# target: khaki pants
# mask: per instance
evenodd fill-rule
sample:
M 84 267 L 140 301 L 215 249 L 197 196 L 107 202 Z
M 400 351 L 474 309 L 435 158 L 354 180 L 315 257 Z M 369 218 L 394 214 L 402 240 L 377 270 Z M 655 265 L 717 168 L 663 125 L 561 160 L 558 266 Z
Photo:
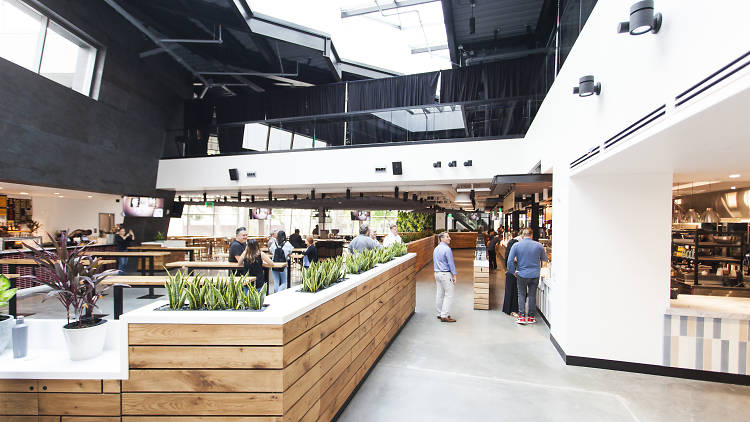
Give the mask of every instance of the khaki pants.
M 436 302 L 436 309 L 438 316 L 445 318 L 449 316 L 454 289 L 454 284 L 452 280 L 452 274 L 449 272 L 435 272 L 435 278 L 437 287 Z

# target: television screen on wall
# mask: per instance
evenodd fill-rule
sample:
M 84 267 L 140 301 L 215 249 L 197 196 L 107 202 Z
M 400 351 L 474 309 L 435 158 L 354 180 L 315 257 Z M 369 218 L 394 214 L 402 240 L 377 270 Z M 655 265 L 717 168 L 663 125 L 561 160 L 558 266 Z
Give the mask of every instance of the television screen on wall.
M 356 221 L 366 221 L 370 219 L 370 213 L 371 212 L 367 211 L 357 210 L 359 211 L 352 211 L 351 214 L 351 220 Z
M 164 213 L 164 198 L 129 196 L 123 196 L 122 200 L 123 206 L 123 216 L 136 217 L 163 217 Z
M 250 218 L 253 219 L 264 220 L 268 219 L 271 215 L 273 210 L 269 209 L 252 209 L 251 212 Z

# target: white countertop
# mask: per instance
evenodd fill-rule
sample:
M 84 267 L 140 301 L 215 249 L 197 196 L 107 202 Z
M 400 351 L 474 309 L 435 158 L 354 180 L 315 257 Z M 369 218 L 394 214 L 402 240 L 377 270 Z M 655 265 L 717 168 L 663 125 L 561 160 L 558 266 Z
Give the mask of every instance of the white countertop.
M 27 319 L 29 337 L 28 353 L 25 358 L 13 359 L 12 343 L 0 356 L 0 379 L 128 379 L 128 356 L 126 324 L 113 320 L 107 322 L 107 337 L 103 354 L 92 359 L 81 361 L 71 361 L 68 356 L 62 327 L 68 321 L 60 319 Z
M 684 316 L 694 316 L 743 320 L 750 320 L 750 298 L 695 295 L 680 294 L 677 299 L 671 299 L 666 314 Z
M 167 304 L 168 300 L 157 301 L 122 315 L 119 320 L 129 323 L 216 324 L 258 324 L 281 325 L 360 285 L 393 267 L 415 258 L 416 253 L 409 253 L 384 264 L 380 264 L 364 273 L 356 275 L 349 275 L 346 280 L 333 286 L 316 293 L 309 293 L 299 292 L 300 286 L 294 286 L 281 292 L 267 296 L 265 303 L 269 305 L 264 311 L 153 311 L 157 307 Z

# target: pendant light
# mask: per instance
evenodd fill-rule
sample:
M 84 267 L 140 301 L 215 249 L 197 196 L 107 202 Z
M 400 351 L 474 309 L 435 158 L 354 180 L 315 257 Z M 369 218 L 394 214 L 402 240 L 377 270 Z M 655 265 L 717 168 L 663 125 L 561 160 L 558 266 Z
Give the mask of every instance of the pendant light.
M 701 217 L 701 222 L 704 223 L 719 223 L 720 217 L 718 213 L 710 207 L 708 207 Z M 708 190 L 710 194 L 711 191 L 711 185 L 709 182 L 709 186 Z
M 476 30 L 476 21 L 474 15 L 474 10 L 476 6 L 475 1 L 476 0 L 471 0 L 471 16 L 469 22 L 469 33 L 471 34 L 475 34 Z
M 688 223 L 700 223 L 701 218 L 700 217 L 698 213 L 692 208 L 690 208 L 686 214 L 685 214 L 683 222 Z

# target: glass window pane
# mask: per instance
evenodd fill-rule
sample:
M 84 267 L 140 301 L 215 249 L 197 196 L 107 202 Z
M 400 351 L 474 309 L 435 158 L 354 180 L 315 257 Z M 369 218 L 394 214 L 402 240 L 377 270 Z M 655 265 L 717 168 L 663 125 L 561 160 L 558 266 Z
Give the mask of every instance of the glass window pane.
M 251 124 L 246 124 L 243 137 L 243 148 L 256 151 L 266 151 L 266 142 L 268 131 L 268 126 L 258 123 L 253 123 Z
M 291 132 L 280 130 L 272 127 L 269 140 L 269 151 L 278 150 L 289 150 L 291 143 Z
M 0 57 L 12 62 L 34 72 L 38 71 L 39 48 L 43 34 L 43 16 L 30 8 L 16 1 L 0 0 Z
M 214 232 L 213 215 L 188 215 L 188 228 L 189 232 L 188 235 L 195 236 L 214 236 Z
M 47 29 L 41 63 L 40 74 L 50 79 L 85 95 L 89 94 L 96 50 L 85 43 L 58 25 L 50 22 Z
M 293 145 L 293 149 L 307 149 L 312 148 L 312 138 L 307 137 L 303 135 L 295 134 L 294 136 Z

